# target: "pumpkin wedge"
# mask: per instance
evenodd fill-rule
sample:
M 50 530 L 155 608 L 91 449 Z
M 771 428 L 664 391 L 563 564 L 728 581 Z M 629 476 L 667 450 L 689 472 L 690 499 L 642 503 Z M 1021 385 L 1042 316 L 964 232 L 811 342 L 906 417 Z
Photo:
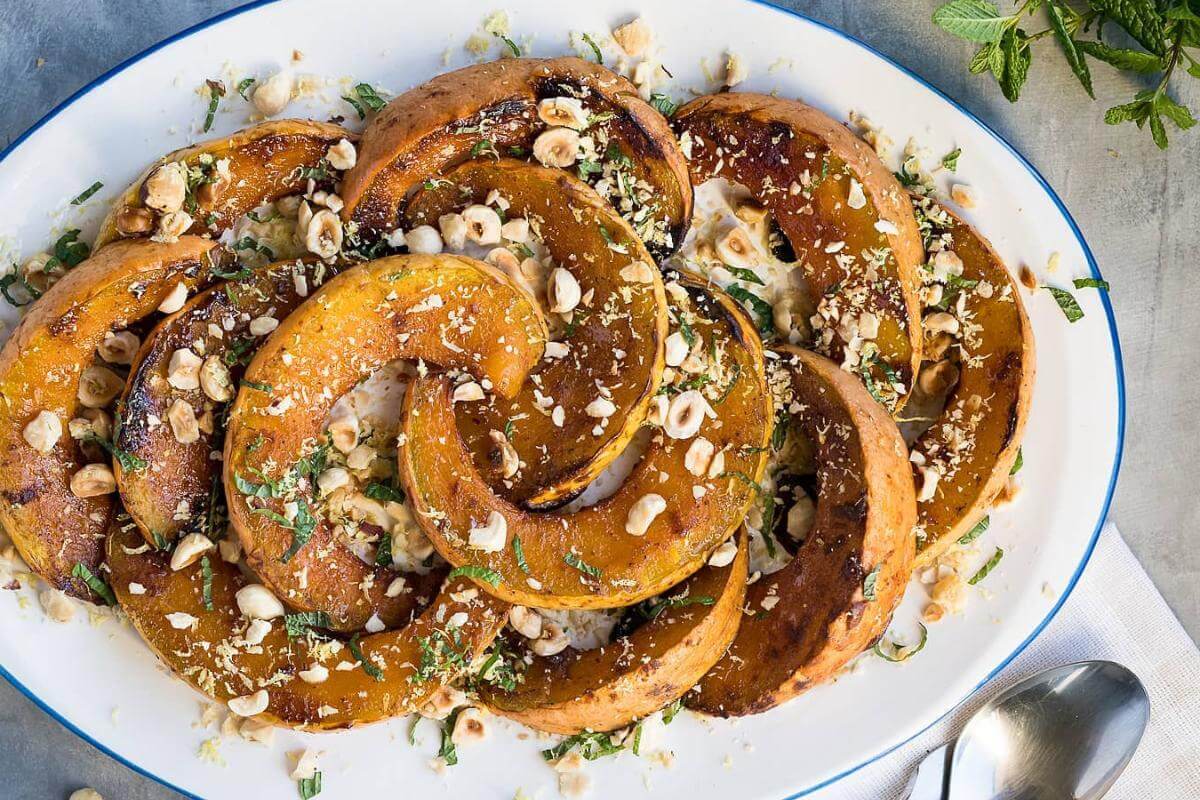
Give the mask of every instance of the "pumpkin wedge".
M 346 728 L 414 712 L 459 674 L 455 664 L 470 663 L 483 652 L 503 624 L 508 607 L 458 580 L 449 580 L 423 611 L 404 627 L 344 641 L 306 633 L 302 623 L 276 618 L 258 645 L 248 643 L 250 621 L 239 610 L 235 594 L 248 583 L 237 567 L 213 555 L 179 570 L 171 570 L 168 554 L 149 547 L 130 526 L 114 530 L 108 538 L 107 555 L 113 590 L 125 614 L 154 653 L 177 676 L 213 700 L 224 703 L 266 690 L 267 707 L 254 718 L 271 724 L 316 731 Z M 427 649 L 443 657 L 425 666 L 422 655 Z M 300 673 L 322 675 L 318 682 L 308 682 Z
M 218 236 L 249 211 L 285 196 L 305 191 L 310 178 L 332 187 L 338 175 L 325 159 L 330 147 L 343 140 L 357 138 L 339 125 L 308 120 L 287 119 L 261 123 L 232 134 L 168 153 L 149 167 L 114 203 L 97 236 L 96 247 L 125 236 L 149 235 L 154 231 L 163 208 L 177 208 L 178 193 L 173 181 L 164 181 L 162 196 L 170 200 L 167 206 L 149 191 L 158 185 L 150 180 L 161 166 L 182 164 L 186 175 L 182 209 L 193 219 L 189 233 Z
M 327 612 L 332 630 L 358 630 L 375 613 L 389 626 L 400 621 L 410 605 L 405 596 L 387 597 L 391 570 L 367 564 L 337 537 L 334 526 L 321 517 L 315 479 L 322 469 L 326 422 L 337 399 L 382 366 L 399 359 L 417 359 L 446 368 L 461 369 L 490 382 L 501 395 L 512 396 L 542 354 L 546 335 L 544 321 L 532 299 L 495 268 L 464 256 L 414 256 L 383 257 L 337 275 L 283 321 L 260 348 L 247 369 L 229 417 L 224 454 L 224 479 L 231 522 L 243 544 L 247 563 L 286 603 L 302 610 Z
M 406 209 L 411 224 L 437 224 L 438 218 L 496 193 L 508 203 L 507 217 L 526 219 L 544 245 L 553 264 L 574 276 L 583 299 L 555 335 L 566 349 L 566 356 L 543 360 L 515 398 L 458 405 L 458 427 L 480 471 L 506 499 L 535 509 L 562 504 L 582 491 L 613 461 L 639 429 L 661 380 L 667 323 L 666 301 L 659 271 L 631 228 L 590 187 L 565 172 L 505 159 L 468 162 L 449 172 L 429 190 L 419 191 Z M 502 472 L 492 432 L 503 432 L 522 465 L 514 475 Z M 607 418 L 590 417 L 586 408 L 602 394 L 613 405 Z M 548 397 L 565 412 L 559 420 L 541 400 Z
M 240 376 L 262 338 L 250 332 L 254 320 L 277 320 L 286 317 L 330 272 L 326 266 L 303 261 L 287 261 L 252 271 L 245 268 L 225 275 L 230 280 L 196 295 L 179 311 L 161 321 L 147 337 L 134 360 L 120 405 L 122 424 L 114 444 L 149 468 L 125 470 L 118 461 L 115 470 L 121 500 L 149 543 L 158 546 L 186 532 L 201 532 L 214 539 L 224 531 L 215 529 L 214 515 L 223 514 L 224 491 L 220 483 L 220 455 L 224 436 L 223 411 L 235 396 Z M 170 369 L 175 353 L 185 351 L 204 361 L 197 379 L 182 388 L 172 384 Z M 170 422 L 180 403 L 186 404 L 185 424 L 190 416 L 198 419 L 196 429 L 180 439 Z
M 894 422 L 860 382 L 821 355 L 785 346 L 778 349 L 779 399 L 790 415 L 788 437 L 795 437 L 797 451 L 809 455 L 815 464 L 818 490 L 814 524 L 787 567 L 759 579 L 747 589 L 746 614 L 726 656 L 698 683 L 699 692 L 686 696 L 689 707 L 718 716 L 740 716 L 770 709 L 830 677 L 883 633 L 910 577 L 914 546 L 915 503 L 904 443 Z
M 396 227 L 409 190 L 476 156 L 535 157 L 543 163 L 574 170 L 598 188 L 633 226 L 656 258 L 672 253 L 682 240 L 691 216 L 692 190 L 685 161 L 665 118 L 639 97 L 632 83 L 599 65 L 572 56 L 548 59 L 512 58 L 467 67 L 440 75 L 394 99 L 367 126 L 356 166 L 348 172 L 342 189 L 344 219 L 356 221 L 361 231 L 382 234 Z M 539 143 L 539 137 L 551 130 L 559 131 Z
M 498 497 L 477 470 L 462 438 L 454 433 L 453 384 L 443 377 L 414 380 L 405 399 L 399 472 L 418 521 L 442 556 L 456 567 L 471 566 L 487 577 L 485 590 L 512 603 L 541 608 L 610 608 L 628 606 L 663 592 L 699 569 L 709 554 L 737 528 L 754 497 L 771 431 L 771 402 L 766 389 L 761 345 L 741 307 L 726 295 L 694 282 L 669 284 L 676 324 L 685 319 L 697 354 L 718 354 L 696 375 L 683 373 L 659 395 L 667 422 L 680 438 L 655 430 L 641 458 L 614 494 L 578 511 L 529 512 Z M 689 420 L 699 429 L 677 430 L 673 424 Z
M 682 697 L 724 653 L 737 631 L 746 589 L 747 563 L 745 536 L 741 534 L 735 560 L 724 566 L 707 566 L 662 597 L 627 610 L 627 617 L 642 623 L 602 648 L 581 651 L 570 647 L 552 656 L 524 655 L 526 665 L 514 690 L 507 692 L 492 683 L 481 688 L 481 699 L 495 712 L 542 731 L 572 735 L 586 730 L 609 731 L 623 727 Z M 511 639 L 521 653 L 523 638 L 514 635 Z
M 921 340 L 918 268 L 923 259 L 922 241 L 907 195 L 893 175 L 868 146 L 827 115 L 797 101 L 746 93 L 726 93 L 697 98 L 681 108 L 674 118 L 697 185 L 711 178 L 722 178 L 745 187 L 764 206 L 785 235 L 803 271 L 809 296 L 817 311 L 812 318 L 816 349 L 869 379 L 876 392 L 893 413 L 904 405 L 921 360 Z
M 918 485 L 917 566 L 927 566 L 978 523 L 1004 488 L 1016 460 L 1029 413 L 1036 369 L 1033 333 L 1018 288 L 1001 259 L 984 237 L 948 209 L 927 200 L 923 217 L 930 222 L 932 259 L 925 273 L 928 290 L 937 295 L 937 304 L 926 311 L 926 351 L 931 359 L 923 364 L 916 391 L 928 395 L 945 395 L 945 406 L 938 418 L 912 443 L 914 477 Z
M 95 573 L 103 555 L 103 539 L 113 512 L 113 491 L 78 496 L 71 490 L 72 479 L 85 468 L 107 470 L 107 465 L 90 466 L 79 444 L 67 432 L 71 421 L 101 405 L 85 387 L 91 369 L 104 385 L 101 393 L 114 399 L 125 379 L 97 357 L 97 350 L 109 332 L 119 332 L 151 316 L 180 283 L 189 290 L 208 281 L 218 247 L 214 241 L 184 236 L 172 244 L 143 240 L 115 243 L 100 250 L 66 274 L 32 305 L 0 353 L 0 521 L 31 568 L 53 586 L 82 599 L 96 600 L 85 581 L 71 574 L 78 564 Z

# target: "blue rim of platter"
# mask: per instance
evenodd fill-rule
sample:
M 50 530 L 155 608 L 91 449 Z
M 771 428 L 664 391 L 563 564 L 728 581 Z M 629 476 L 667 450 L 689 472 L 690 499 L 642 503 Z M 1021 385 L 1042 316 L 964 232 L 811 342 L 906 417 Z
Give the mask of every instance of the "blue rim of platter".
M 1055 616 L 1074 589 L 1094 550 L 1110 507 L 1123 454 L 1126 410 L 1124 368 L 1113 308 L 1106 292 L 1100 292 L 1099 297 L 1105 312 L 1114 354 L 1118 400 L 1117 443 L 1109 482 L 1099 516 L 1083 557 L 1068 584 L 1049 613 L 1009 656 L 1004 659 L 973 689 L 957 701 L 940 717 L 912 736 L 840 773 L 788 796 L 784 800 L 795 800 L 832 784 L 887 755 L 911 741 L 939 722 L 1011 663 L 1041 632 Z M 1055 205 L 1077 240 L 1093 277 L 1102 278 L 1097 262 L 1075 220 L 1043 175 L 1012 145 L 994 129 L 955 100 L 917 74 L 858 38 L 794 10 L 779 7 L 766 0 L 743 0 L 794 18 L 850 42 L 905 75 L 954 108 L 991 136 L 1027 170 Z M 232 17 L 281 0 L 254 0 L 196 24 L 151 46 L 113 67 L 75 92 L 42 117 L 0 153 L 0 163 L 27 139 L 74 102 L 126 69 L 166 46 Z M 188 798 L 203 799 L 151 772 L 112 750 L 83 731 L 38 697 L 0 664 L 0 675 L 57 722 L 94 747 L 125 766 Z

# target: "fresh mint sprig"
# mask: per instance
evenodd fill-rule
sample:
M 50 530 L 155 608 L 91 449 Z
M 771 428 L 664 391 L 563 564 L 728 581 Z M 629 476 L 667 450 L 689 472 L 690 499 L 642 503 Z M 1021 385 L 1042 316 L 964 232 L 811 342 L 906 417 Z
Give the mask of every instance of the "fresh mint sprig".
M 1193 52 L 1200 47 L 1200 0 L 1087 0 L 1073 4 L 1065 0 L 1019 0 L 1008 14 L 988 0 L 952 0 L 936 8 L 932 21 L 947 32 L 981 45 L 968 66 L 972 74 L 992 73 L 1008 101 L 1016 102 L 1029 77 L 1034 42 L 1053 36 L 1077 79 L 1090 97 L 1095 97 L 1088 57 L 1130 73 L 1159 77 L 1152 87 L 1137 93 L 1131 102 L 1110 107 L 1103 118 L 1110 125 L 1132 122 L 1140 128 L 1148 126 L 1155 144 L 1164 150 L 1169 144 L 1165 121 L 1171 121 L 1180 131 L 1193 127 L 1197 121 L 1190 110 L 1168 94 L 1169 81 L 1179 68 L 1194 78 L 1200 78 L 1200 56 Z M 1126 47 L 1103 41 L 1107 23 L 1121 29 L 1139 47 Z M 1048 24 L 1044 29 L 1029 34 L 1020 24 L 1042 11 Z M 1094 31 L 1094 40 L 1081 37 Z

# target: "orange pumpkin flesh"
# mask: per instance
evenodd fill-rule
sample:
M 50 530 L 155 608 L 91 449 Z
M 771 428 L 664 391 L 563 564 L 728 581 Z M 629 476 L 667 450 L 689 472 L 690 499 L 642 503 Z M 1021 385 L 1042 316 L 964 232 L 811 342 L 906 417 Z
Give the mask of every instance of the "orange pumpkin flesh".
M 354 139 L 354 135 L 338 125 L 308 120 L 285 119 L 260 123 L 225 137 L 221 137 L 170 153 L 158 160 L 115 202 L 96 239 L 96 247 L 122 237 L 118 218 L 131 210 L 144 209 L 142 194 L 145 180 L 162 164 L 182 162 L 192 169 L 205 171 L 207 176 L 200 186 L 190 188 L 185 210 L 196 220 L 189 232 L 197 235 L 210 234 L 215 238 L 256 207 L 305 190 L 311 175 L 317 174 L 329 148 L 343 138 Z M 217 162 L 227 162 L 227 174 L 218 179 Z M 337 178 L 331 174 L 326 180 Z
M 923 481 L 920 467 L 935 468 L 941 474 L 934 496 L 918 504 L 918 566 L 927 566 L 978 523 L 1005 485 L 1018 454 L 1030 406 L 1036 369 L 1032 327 L 1024 309 L 1017 284 L 987 240 L 961 219 L 939 206 L 940 215 L 930 215 L 934 237 L 948 236 L 948 246 L 962 261 L 961 281 L 978 283 L 962 291 L 961 311 L 956 300 L 956 316 L 968 321 L 945 355 L 957 369 L 958 377 L 937 420 L 911 445 L 921 462 L 914 464 L 914 476 L 919 486 Z M 935 362 L 926 362 L 924 369 L 933 369 Z
M 369 262 L 336 276 L 283 321 L 262 346 L 247 369 L 229 418 L 224 455 L 224 479 L 231 521 L 240 536 L 249 566 L 287 603 L 299 609 L 327 612 L 335 630 L 357 630 L 376 612 L 386 625 L 396 624 L 412 607 L 406 596 L 386 597 L 391 571 L 366 564 L 340 540 L 327 520 L 313 519 L 308 541 L 278 521 L 286 518 L 285 501 L 296 502 L 302 510 L 315 502 L 315 491 L 299 466 L 320 450 L 325 422 L 336 400 L 383 365 L 399 359 L 420 359 L 425 363 L 466 370 L 510 396 L 543 353 L 545 324 L 533 301 L 496 269 L 468 258 L 452 256 L 397 256 Z M 304 514 L 292 528 L 307 528 Z
M 709 553 L 734 531 L 752 500 L 771 431 L 771 403 L 766 390 L 761 345 L 741 307 L 721 292 L 687 282 L 683 300 L 675 300 L 675 314 L 687 313 L 700 347 L 722 353 L 720 380 L 706 386 L 716 418 L 700 430 L 724 456 L 723 472 L 711 478 L 694 476 L 684 464 L 691 440 L 674 440 L 657 431 L 639 462 L 615 494 L 579 511 L 530 512 L 496 497 L 476 469 L 461 437 L 452 434 L 454 417 L 449 380 L 434 377 L 414 381 L 406 395 L 399 472 L 418 521 L 443 557 L 456 567 L 468 565 L 493 571 L 499 580 L 482 588 L 509 602 L 544 608 L 608 608 L 626 606 L 661 593 L 699 569 Z M 494 512 L 506 521 L 505 547 L 495 553 L 469 546 L 469 531 L 485 524 Z M 666 506 L 641 537 L 625 532 L 631 509 L 647 494 L 661 495 Z M 515 553 L 519 539 L 522 558 Z
M 202 387 L 181 390 L 168 382 L 170 360 L 177 350 L 190 349 L 207 359 L 214 358 L 230 370 L 232 392 L 259 339 L 248 332 L 251 320 L 263 316 L 282 319 L 306 298 L 297 292 L 297 274 L 314 290 L 327 267 L 301 261 L 290 261 L 270 265 L 197 294 L 178 312 L 162 320 L 147 337 L 135 359 L 121 401 L 122 425 L 115 445 L 150 466 L 133 472 L 114 465 L 122 502 L 151 545 L 174 540 L 184 531 L 217 535 L 209 515 L 223 506 L 219 456 L 224 435 L 223 423 L 225 404 L 208 397 Z M 198 441 L 181 444 L 166 421 L 172 404 L 179 400 L 189 403 L 197 417 L 209 420 Z
M 170 245 L 146 240 L 113 243 L 67 273 L 34 304 L 0 351 L 0 488 L 0 521 L 31 568 L 51 585 L 82 599 L 96 599 L 84 581 L 71 575 L 78 563 L 95 574 L 103 556 L 103 538 L 113 514 L 113 494 L 80 499 L 70 490 L 70 479 L 86 462 L 78 445 L 67 432 L 68 422 L 85 410 L 77 395 L 81 371 L 98 360 L 96 352 L 106 333 L 123 330 L 152 315 L 179 282 L 191 289 L 208 281 L 216 242 L 184 236 Z M 36 451 L 23 436 L 26 425 L 43 410 L 56 415 L 64 431 L 50 453 Z
M 637 96 L 636 86 L 603 67 L 572 56 L 551 59 L 511 58 L 467 67 L 438 76 L 392 100 L 369 124 L 363 134 L 357 165 L 347 173 L 341 194 L 347 205 L 342 215 L 365 232 L 385 233 L 397 226 L 406 196 L 416 186 L 479 154 L 529 157 L 536 137 L 548 127 L 538 116 L 538 102 L 551 97 L 580 98 L 589 122 L 583 133 L 608 140 L 601 148 L 623 162 L 630 183 L 646 186 L 650 201 L 619 211 L 631 221 L 656 257 L 666 256 L 679 245 L 690 221 L 692 196 L 687 167 L 665 118 Z
M 420 614 L 399 629 L 364 636 L 354 642 L 377 677 L 373 676 L 345 643 L 307 635 L 289 639 L 283 619 L 275 619 L 261 644 L 253 647 L 244 640 L 249 622 L 240 612 L 234 595 L 247 583 L 237 567 L 212 554 L 207 557 L 208 582 L 203 561 L 173 572 L 166 554 L 146 545 L 135 530 L 117 529 L 108 537 L 107 556 L 113 589 L 123 610 L 144 640 L 173 673 L 213 700 L 223 702 L 267 688 L 269 697 L 267 710 L 255 718 L 276 725 L 321 731 L 369 723 L 416 711 L 461 671 L 457 668 L 419 672 L 423 645 L 449 649 L 470 664 L 489 645 L 506 618 L 507 606 L 484 594 L 471 591 L 464 580 L 449 580 Z M 325 667 L 329 675 L 321 682 L 311 684 L 298 676 L 315 664 Z M 181 629 L 168 622 L 168 615 L 189 614 L 195 622 Z
M 516 398 L 458 405 L 458 426 L 478 469 L 507 500 L 536 508 L 562 504 L 582 491 L 615 459 L 640 427 L 661 379 L 667 316 L 661 278 L 650 257 L 630 227 L 587 185 L 560 170 L 538 167 L 511 160 L 468 162 L 448 173 L 431 189 L 417 193 L 407 208 L 410 224 L 437 224 L 438 218 L 497 193 L 509 203 L 508 218 L 526 218 L 544 243 L 554 264 L 571 272 L 587 300 L 577 308 L 563 340 L 569 349 L 566 357 L 542 360 Z M 523 466 L 506 480 L 497 467 L 491 433 L 505 431 Z M 597 396 L 602 385 L 617 411 L 602 423 L 584 411 Z M 560 426 L 537 400 L 548 396 L 566 412 Z M 638 262 L 646 266 L 642 278 L 626 279 L 624 270 Z
M 738 629 L 746 589 L 747 563 L 745 536 L 741 536 L 736 560 L 724 567 L 706 566 L 682 584 L 668 592 L 652 618 L 604 647 L 582 651 L 571 648 L 549 657 L 526 654 L 526 665 L 514 691 L 506 692 L 493 684 L 481 688 L 481 700 L 497 713 L 543 731 L 562 734 L 615 730 L 640 719 L 681 697 L 722 656 Z
M 842 363 L 852 332 L 868 328 L 860 322 L 862 313 L 871 313 L 878 322 L 878 333 L 873 340 L 879 355 L 865 367 L 875 385 L 882 389 L 898 382 L 903 389 L 884 395 L 891 411 L 903 406 L 921 360 L 921 340 L 918 267 L 923 255 L 921 239 L 906 192 L 871 149 L 830 117 L 797 101 L 746 93 L 726 93 L 697 98 L 680 109 L 673 122 L 690 147 L 690 167 L 696 184 L 717 176 L 745 186 L 768 210 L 789 241 L 803 269 L 809 295 L 823 321 L 817 331 L 816 348 Z M 852 208 L 849 201 L 852 182 L 860 184 L 865 198 L 862 208 Z
M 785 374 L 784 408 L 792 408 L 789 435 L 800 437 L 816 461 L 818 487 L 815 521 L 792 561 L 781 570 L 764 576 L 749 587 L 741 626 L 727 655 L 700 681 L 697 692 L 686 697 L 690 708 L 721 716 L 738 716 L 765 711 L 830 678 L 883 633 L 910 577 L 914 548 L 915 501 L 905 445 L 894 422 L 858 380 L 824 357 L 795 348 L 779 347 L 779 367 Z

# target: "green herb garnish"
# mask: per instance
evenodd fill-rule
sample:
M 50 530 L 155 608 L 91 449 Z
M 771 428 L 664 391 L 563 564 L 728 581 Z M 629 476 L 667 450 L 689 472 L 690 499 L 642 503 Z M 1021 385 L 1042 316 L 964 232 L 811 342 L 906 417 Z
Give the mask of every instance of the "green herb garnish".
M 770 304 L 744 287 L 735 284 L 726 288 L 726 292 L 732 297 L 750 306 L 758 318 L 757 326 L 760 333 L 768 335 L 774 332 L 773 310 Z
M 519 536 L 514 536 L 512 542 L 512 546 L 514 553 L 514 557 L 520 570 L 527 575 L 530 575 L 530 569 L 525 557 Z
M 515 42 L 507 36 L 499 33 L 495 33 L 494 36 L 502 41 L 504 44 L 510 51 L 514 57 L 521 57 L 521 50 Z
M 542 751 L 542 758 L 549 762 L 555 761 L 561 758 L 571 751 L 578 749 L 581 756 L 590 761 L 618 753 L 624 748 L 613 741 L 610 734 L 601 732 L 590 732 L 586 731 L 565 738 L 556 746 Z
M 301 800 L 310 800 L 321 793 L 322 789 L 322 771 L 316 771 L 311 778 L 302 778 L 298 780 L 298 790 Z
M 145 460 L 116 446 L 113 442 L 89 432 L 81 439 L 85 443 L 96 444 L 108 452 L 119 465 L 124 472 L 138 472 L 147 468 L 149 464 Z M 114 437 L 119 434 L 119 429 L 115 429 Z
M 866 576 L 864 580 L 863 589 L 864 598 L 869 601 L 874 601 L 876 598 L 876 588 L 878 575 L 882 565 L 876 565 Z
M 212 80 L 210 79 L 205 81 L 209 91 L 209 100 L 206 114 L 203 126 L 203 131 L 207 132 L 211 129 L 220 100 L 226 93 L 224 83 L 218 80 Z
M 956 171 L 959 159 L 962 152 L 961 148 L 956 148 L 944 155 L 941 160 L 941 165 L 946 169 L 952 172 Z
M 214 607 L 213 602 L 213 573 L 211 563 L 207 555 L 201 557 L 202 589 L 202 599 L 205 610 L 212 611 Z
M 252 98 L 248 94 L 248 89 L 256 83 L 256 79 L 252 77 L 248 77 L 241 80 L 236 86 L 236 90 L 243 99 L 248 101 Z
M 990 517 L 985 516 L 973 527 L 966 533 L 961 536 L 956 542 L 960 545 L 965 545 L 969 544 L 981 536 L 990 527 Z
M 1067 290 L 1047 285 L 1043 285 L 1041 288 L 1045 289 L 1051 293 L 1064 315 L 1070 323 L 1074 323 L 1083 318 L 1084 313 L 1073 295 Z
M 649 104 L 662 114 L 664 117 L 671 118 L 679 108 L 679 104 L 674 102 L 669 96 L 659 93 L 652 93 Z
M 597 63 L 603 65 L 604 61 L 602 52 L 597 44 L 589 34 L 583 32 L 582 38 L 590 47 L 592 50 Z
M 1010 475 L 1015 475 L 1023 468 L 1023 447 L 1019 447 L 1017 455 L 1013 465 L 1010 471 Z
M 443 759 L 447 766 L 452 766 L 457 765 L 458 761 L 456 747 L 452 739 L 452 733 L 461 709 L 455 709 L 447 718 L 442 726 L 440 746 L 438 756 Z
M 329 628 L 331 624 L 330 616 L 324 611 L 309 611 L 286 614 L 284 616 L 284 623 L 286 632 L 289 639 L 295 639 L 303 637 L 314 628 Z
M 367 110 L 378 112 L 386 106 L 386 102 L 380 97 L 378 93 L 369 83 L 357 83 L 349 96 L 344 94 L 341 98 L 354 108 L 360 119 L 365 119 L 367 115 Z
M 385 676 L 378 666 L 364 656 L 359 643 L 360 634 L 355 633 L 348 642 L 348 647 L 355 658 L 360 664 L 364 672 L 378 682 L 382 682 Z
M 494 587 L 499 585 L 502 580 L 502 576 L 497 572 L 488 568 L 475 565 L 463 565 L 452 570 L 446 577 L 449 579 L 461 576 L 472 578 L 484 581 L 488 583 Z
M 391 485 L 377 482 L 369 482 L 363 491 L 364 495 L 372 499 L 387 502 L 393 502 L 402 503 L 405 499 L 405 495 L 403 491 Z
M 70 201 L 70 204 L 77 206 L 84 203 L 105 185 L 100 181 L 96 181 L 90 186 Z
M 76 578 L 83 580 L 92 591 L 103 599 L 106 605 L 113 606 L 117 603 L 116 598 L 108 584 L 92 572 L 87 565 L 80 562 L 74 565 L 71 575 Z
M 1101 279 L 1093 278 L 1077 278 L 1073 280 L 1073 284 L 1076 289 L 1089 288 L 1095 288 L 1104 291 L 1109 291 L 1110 287 L 1109 283 Z
M 982 581 L 991 572 L 1004 556 L 1004 550 L 998 547 L 995 552 L 983 566 L 968 580 L 968 584 L 975 585 Z
M 673 721 L 683 708 L 683 699 L 679 698 L 666 706 L 662 711 L 662 718 L 664 725 L 668 725 Z
M 563 559 L 566 564 L 592 577 L 598 578 L 602 576 L 602 570 L 586 563 L 581 557 L 572 552 L 568 552 Z
M 888 640 L 882 639 L 874 645 L 873 652 L 878 656 L 890 662 L 897 663 L 905 661 L 920 652 L 926 645 L 928 638 L 928 630 L 924 624 L 918 623 L 921 632 L 919 642 L 914 646 L 909 648 Z M 890 653 L 884 648 L 885 644 L 892 649 Z
M 747 268 L 731 267 L 725 268 L 738 279 L 745 282 L 758 285 L 766 285 L 764 281 L 755 273 L 751 270 Z

